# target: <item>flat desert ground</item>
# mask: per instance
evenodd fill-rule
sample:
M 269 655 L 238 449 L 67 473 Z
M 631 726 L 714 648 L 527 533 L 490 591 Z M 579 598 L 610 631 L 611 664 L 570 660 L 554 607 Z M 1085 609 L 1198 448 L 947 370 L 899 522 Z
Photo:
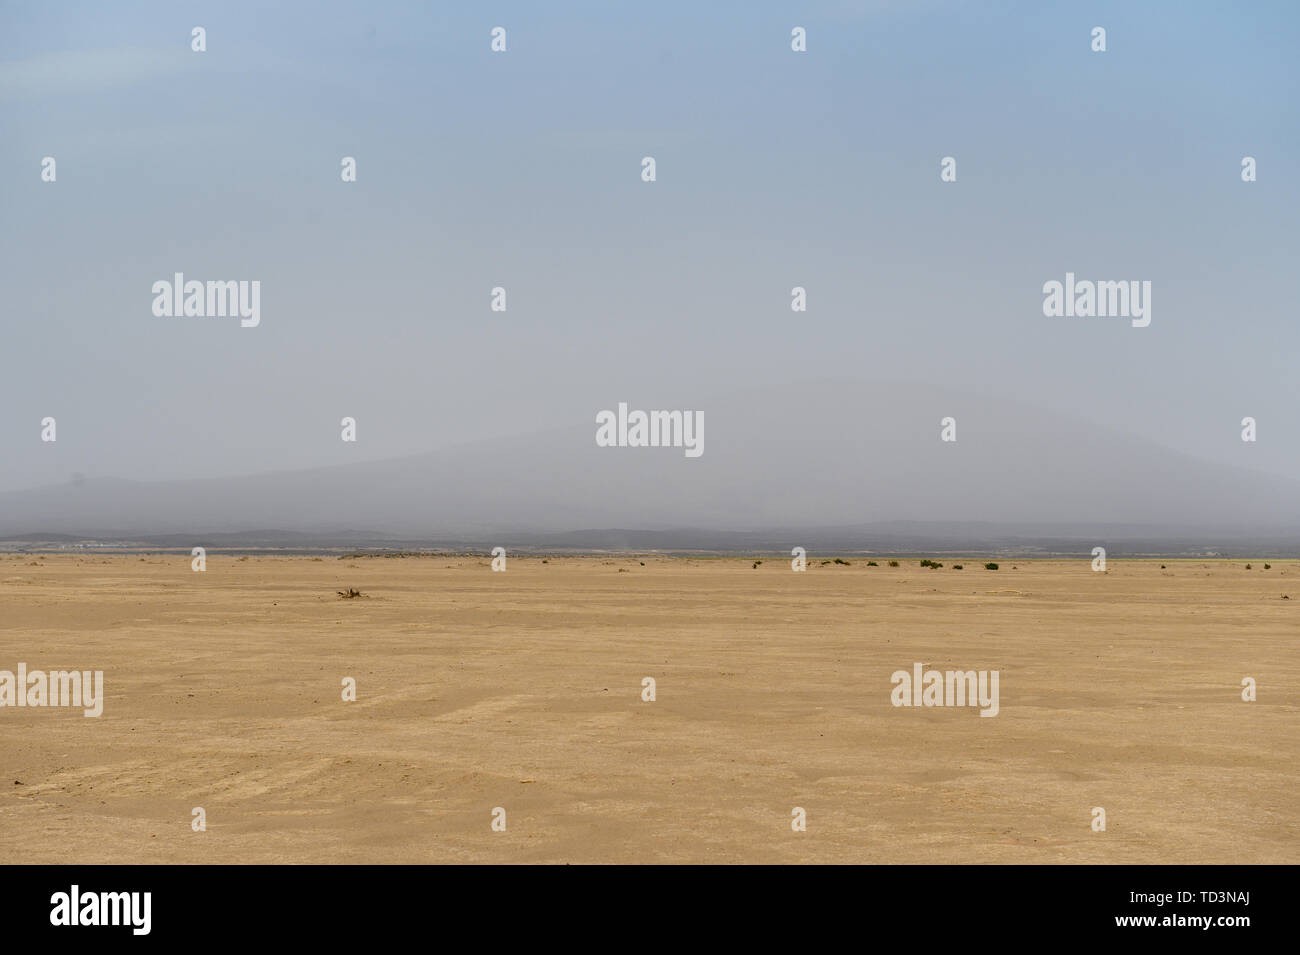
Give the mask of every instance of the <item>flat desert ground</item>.
M 104 715 L 87 719 L 79 708 L 0 708 L 0 863 L 1300 863 L 1300 561 L 1178 561 L 1109 562 L 1000 560 L 997 572 L 975 557 L 936 570 L 857 557 L 792 573 L 789 558 L 744 559 L 510 556 L 504 574 L 481 557 L 233 557 L 210 552 L 204 573 L 193 572 L 189 555 L 0 555 L 0 668 L 103 670 Z M 999 715 L 982 719 L 974 707 L 892 707 L 890 674 L 919 662 L 933 669 L 999 670 Z M 1257 680 L 1257 701 L 1242 701 L 1242 678 Z M 356 702 L 342 700 L 343 678 L 356 679 Z M 1093 832 L 1093 807 L 1106 810 L 1106 831 Z M 791 829 L 795 806 L 806 811 L 806 832 Z M 642 678 L 655 679 L 655 701 L 642 701 Z M 195 806 L 205 810 L 206 832 L 191 828 Z M 506 831 L 491 828 L 495 808 L 505 809 Z

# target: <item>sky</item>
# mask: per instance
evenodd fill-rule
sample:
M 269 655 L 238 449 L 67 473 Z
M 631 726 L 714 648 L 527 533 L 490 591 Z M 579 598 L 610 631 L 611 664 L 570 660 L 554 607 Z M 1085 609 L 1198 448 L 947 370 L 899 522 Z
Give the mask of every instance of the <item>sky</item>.
M 151 480 L 237 475 L 388 458 L 574 425 L 614 406 L 704 410 L 721 397 L 756 388 L 773 395 L 807 381 L 896 382 L 900 405 L 928 387 L 1022 402 L 1203 459 L 1300 479 L 1300 337 L 1295 314 L 1300 195 L 1300 7 L 1293 3 L 919 3 L 227 3 L 0 4 L 0 331 L 0 491 L 68 482 L 75 475 Z M 154 316 L 152 284 L 179 271 L 192 280 L 259 280 L 262 323 Z M 1152 322 L 1044 316 L 1042 285 L 1070 271 L 1082 279 L 1151 281 Z M 1258 441 L 1240 441 L 1242 417 L 1258 419 Z M 340 441 L 341 417 L 356 418 L 358 441 Z M 808 311 L 791 312 L 792 287 L 807 288 Z M 956 158 L 957 181 L 940 182 L 942 157 Z M 1241 181 L 1242 157 L 1256 158 L 1258 181 Z M 357 182 L 340 180 L 343 156 L 356 158 Z M 57 418 L 57 442 L 40 441 L 44 417 Z M 807 52 L 791 51 L 793 27 L 806 28 Z M 656 158 L 656 182 L 641 181 L 642 157 Z M 489 309 L 495 286 L 506 288 L 507 311 Z M 206 29 L 206 52 L 190 50 L 194 26 Z M 1107 29 L 1106 52 L 1090 49 L 1095 26 Z M 506 52 L 490 50 L 495 26 L 506 28 Z M 56 158 L 57 180 L 41 181 L 45 156 Z

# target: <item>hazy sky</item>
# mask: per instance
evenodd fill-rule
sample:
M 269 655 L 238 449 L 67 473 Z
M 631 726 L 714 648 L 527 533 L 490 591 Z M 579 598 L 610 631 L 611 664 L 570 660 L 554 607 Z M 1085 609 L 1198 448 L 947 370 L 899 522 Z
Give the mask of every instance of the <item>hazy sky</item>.
M 1300 477 L 1300 334 L 1295 306 L 1300 198 L 1300 4 L 923 2 L 728 3 L 20 4 L 0 5 L 0 252 L 4 281 L 0 411 L 0 490 L 67 481 L 72 473 L 144 479 L 236 474 L 387 457 L 582 422 L 624 400 L 636 407 L 708 410 L 710 396 L 831 376 L 1005 396 L 1060 410 L 1205 458 Z M 178 271 L 188 278 L 261 281 L 261 324 L 154 316 L 152 284 Z M 1044 317 L 1041 286 L 1069 271 L 1082 278 L 1151 281 L 1152 322 Z M 1259 420 L 1257 445 L 1239 440 L 1244 415 Z M 340 442 L 342 416 L 358 419 L 358 443 Z M 939 182 L 941 157 L 956 157 L 958 182 Z M 40 442 L 40 420 L 57 417 L 58 443 Z M 808 312 L 790 311 L 792 286 L 808 288 Z M 791 27 L 807 28 L 808 52 L 791 52 Z M 358 182 L 340 181 L 341 157 L 356 157 Z M 1241 157 L 1257 158 L 1258 182 L 1241 182 Z M 492 27 L 506 27 L 508 52 L 490 52 Z M 489 311 L 492 287 L 507 288 L 508 311 Z M 1090 51 L 1092 27 L 1107 28 L 1107 53 Z M 657 182 L 641 182 L 641 157 L 656 157 Z M 191 27 L 206 28 L 207 52 L 191 52 Z M 57 182 L 41 182 L 42 157 L 56 157 Z

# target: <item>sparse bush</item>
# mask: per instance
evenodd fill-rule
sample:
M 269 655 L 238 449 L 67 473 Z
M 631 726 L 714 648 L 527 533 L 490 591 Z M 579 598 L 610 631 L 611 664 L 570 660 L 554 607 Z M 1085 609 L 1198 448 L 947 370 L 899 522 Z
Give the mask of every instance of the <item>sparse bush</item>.
M 821 561 L 821 565 L 825 566 L 826 565 L 832 563 L 832 561 L 828 559 Z
M 887 563 L 889 567 L 896 568 L 899 566 L 899 562 L 896 560 L 891 560 Z
M 1264 569 L 1267 570 L 1271 569 L 1271 564 L 1269 563 L 1265 563 L 1264 565 Z
M 1252 565 L 1248 562 L 1245 566 L 1245 569 L 1249 571 L 1250 570 L 1252 569 Z
M 754 560 L 752 567 L 753 569 L 757 569 L 763 561 L 757 560 L 755 562 Z
M 837 557 L 834 559 L 834 563 L 840 565 L 849 566 L 850 562 Z
M 360 591 L 350 588 L 346 591 L 337 591 L 338 595 L 343 598 L 348 599 L 356 598 L 364 596 Z
M 995 571 L 999 569 L 998 563 L 994 562 L 988 562 L 984 564 L 984 568 L 987 570 Z
M 873 561 L 868 561 L 867 566 L 872 567 L 878 566 L 877 562 Z
M 952 569 L 957 570 L 961 570 L 963 569 L 963 565 L 959 564 L 954 564 L 952 568 Z

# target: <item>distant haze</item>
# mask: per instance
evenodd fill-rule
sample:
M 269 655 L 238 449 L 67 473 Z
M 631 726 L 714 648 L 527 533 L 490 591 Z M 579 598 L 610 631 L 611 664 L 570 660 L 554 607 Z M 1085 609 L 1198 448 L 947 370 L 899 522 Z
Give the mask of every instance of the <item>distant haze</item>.
M 885 537 L 889 521 L 978 542 L 1106 528 L 1148 541 L 1300 540 L 1300 328 L 1295 315 L 1300 159 L 1297 106 L 1300 6 L 1106 2 L 1072 5 L 842 0 L 797 4 L 575 3 L 270 5 L 240 0 L 191 10 L 152 2 L 78 7 L 9 4 L 0 14 L 0 88 L 4 358 L 0 382 L 0 537 L 303 534 L 326 540 L 570 540 L 742 546 L 820 532 L 846 544 Z M 623 401 L 635 408 L 701 411 L 705 452 L 596 447 L 594 415 Z M 151 286 L 178 273 L 199 281 L 259 281 L 259 321 L 155 316 Z M 1120 318 L 1045 317 L 1042 287 L 1073 272 L 1080 280 L 1150 282 L 1147 328 Z M 507 29 L 508 52 L 490 52 L 491 28 Z M 1108 52 L 1090 51 L 1093 26 L 1108 29 Z M 939 441 L 944 416 L 957 418 L 957 443 Z M 203 25 L 208 51 L 190 51 L 190 28 Z M 807 29 L 807 53 L 789 49 L 794 25 Z M 941 159 L 955 157 L 957 181 L 940 182 Z M 357 442 L 339 440 L 343 417 L 357 420 Z M 43 418 L 56 418 L 58 442 L 40 441 Z M 1240 180 L 1244 156 L 1258 161 L 1258 181 Z M 357 181 L 340 180 L 342 157 L 356 158 Z M 791 311 L 793 287 L 807 289 L 807 312 Z M 57 159 L 57 181 L 41 181 L 42 158 Z M 1258 441 L 1240 440 L 1245 416 L 1258 421 Z M 657 181 L 641 181 L 644 156 L 656 158 Z M 506 289 L 506 311 L 489 309 L 495 287 Z
M 1300 528 L 1300 484 L 1289 478 L 1199 461 L 1131 436 L 1113 433 L 1018 402 L 990 400 L 946 391 L 821 381 L 741 393 L 703 405 L 705 454 L 692 460 L 679 448 L 597 448 L 593 423 L 386 461 L 228 478 L 143 483 L 94 477 L 52 488 L 0 494 L 0 537 L 43 532 L 116 537 L 168 534 L 236 534 L 273 529 L 349 540 L 368 535 L 411 540 L 516 540 L 560 544 L 570 532 L 606 529 L 667 532 L 666 547 L 725 547 L 730 533 L 787 530 L 797 535 L 878 521 L 963 526 L 968 540 L 1095 526 L 1098 533 L 1169 538 L 1203 533 L 1214 539 L 1293 534 Z M 940 420 L 956 419 L 957 442 L 940 441 Z M 872 534 L 861 533 L 860 546 L 871 546 Z

